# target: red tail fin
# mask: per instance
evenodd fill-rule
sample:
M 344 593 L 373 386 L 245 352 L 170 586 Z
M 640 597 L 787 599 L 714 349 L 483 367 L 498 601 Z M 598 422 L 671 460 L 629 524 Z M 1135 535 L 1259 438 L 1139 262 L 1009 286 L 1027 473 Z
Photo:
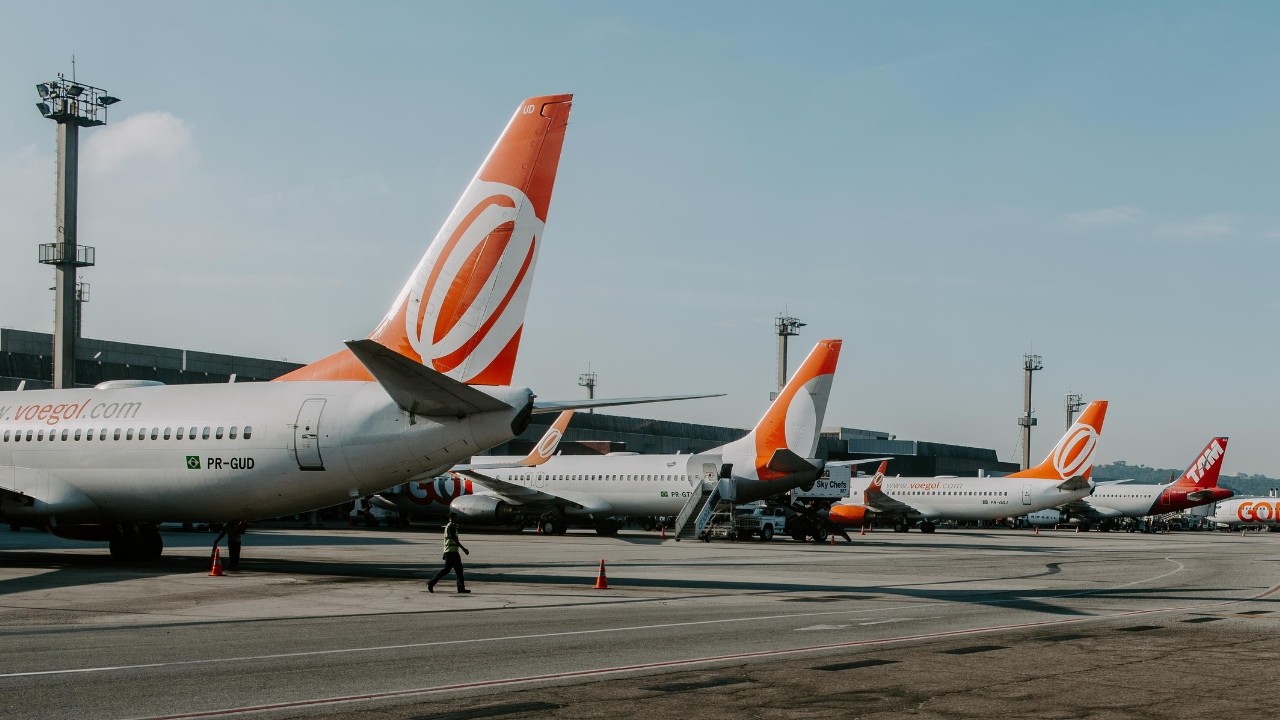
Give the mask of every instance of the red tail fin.
M 1211 439 L 1202 452 L 1174 484 L 1175 487 L 1210 488 L 1217 486 L 1228 441 L 1228 437 L 1216 437 Z
M 571 104 L 571 94 L 528 98 L 520 106 L 388 312 L 368 338 L 465 383 L 507 386 L 511 381 L 536 259 L 548 211 Z M 283 380 L 372 380 L 370 374 L 346 349 L 278 379 Z

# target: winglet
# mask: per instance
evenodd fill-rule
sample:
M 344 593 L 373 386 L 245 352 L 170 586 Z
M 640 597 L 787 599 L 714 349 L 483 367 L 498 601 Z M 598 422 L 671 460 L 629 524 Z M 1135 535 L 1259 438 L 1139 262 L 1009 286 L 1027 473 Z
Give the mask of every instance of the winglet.
M 575 410 L 567 410 L 560 413 L 537 444 L 524 459 L 515 464 L 522 467 L 535 467 L 545 462 L 555 455 L 559 443 Z

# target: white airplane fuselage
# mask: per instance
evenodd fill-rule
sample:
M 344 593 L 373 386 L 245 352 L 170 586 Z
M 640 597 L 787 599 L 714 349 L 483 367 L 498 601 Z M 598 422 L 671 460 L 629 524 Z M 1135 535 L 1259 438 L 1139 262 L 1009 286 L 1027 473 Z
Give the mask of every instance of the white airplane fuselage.
M 510 410 L 481 413 L 460 419 L 413 417 L 400 409 L 377 383 L 348 381 L 296 382 L 0 392 L 0 488 L 37 499 L 30 505 L 6 493 L 0 501 L 0 512 L 7 520 L 64 524 L 127 521 L 220 521 L 264 518 L 313 510 L 387 488 L 411 476 L 460 461 L 488 447 L 509 440 L 523 428 L 513 426 L 533 399 L 526 388 L 488 387 L 484 392 L 512 406 Z
M 881 491 L 886 495 L 913 508 L 912 516 L 929 519 L 976 520 L 990 520 L 1017 516 L 1053 507 L 1085 497 L 1093 490 L 1088 487 L 1077 490 L 1060 490 L 1055 482 L 1035 479 L 937 477 L 933 478 L 884 478 Z

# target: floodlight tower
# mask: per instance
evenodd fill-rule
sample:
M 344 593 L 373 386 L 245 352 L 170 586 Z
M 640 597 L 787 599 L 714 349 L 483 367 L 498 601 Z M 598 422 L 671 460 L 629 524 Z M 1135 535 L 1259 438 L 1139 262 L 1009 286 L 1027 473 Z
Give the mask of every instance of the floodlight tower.
M 35 105 L 43 116 L 57 122 L 56 199 L 56 242 L 39 245 L 39 263 L 55 266 L 54 388 L 74 388 L 75 340 L 80 331 L 78 321 L 80 300 L 76 280 L 76 269 L 95 265 L 95 247 L 77 245 L 78 137 L 80 127 L 104 126 L 107 121 L 107 108 L 120 101 L 103 90 L 74 80 L 67 80 L 60 72 L 56 80 L 36 85 L 41 100 Z
M 1084 408 L 1086 404 L 1083 400 L 1081 395 L 1076 393 L 1068 393 L 1065 400 L 1066 418 L 1066 430 L 1069 431 L 1074 422 L 1075 413 Z
M 588 399 L 594 399 L 594 392 L 596 385 L 597 375 L 591 370 L 589 365 L 588 373 L 580 374 L 578 384 L 587 388 L 588 394 Z M 589 409 L 589 413 L 594 411 Z
M 777 392 L 781 392 L 788 380 L 787 366 L 788 358 L 788 337 L 798 336 L 798 329 L 807 325 L 794 318 L 781 313 L 775 320 L 775 326 L 778 334 L 777 383 Z
M 1037 424 L 1036 418 L 1032 417 L 1031 391 L 1032 387 L 1032 377 L 1034 372 L 1043 369 L 1041 356 L 1027 353 L 1024 357 L 1024 415 L 1018 419 L 1018 423 L 1022 428 L 1022 448 L 1023 452 L 1022 469 L 1029 469 L 1031 462 L 1030 448 L 1031 432 L 1031 427 Z

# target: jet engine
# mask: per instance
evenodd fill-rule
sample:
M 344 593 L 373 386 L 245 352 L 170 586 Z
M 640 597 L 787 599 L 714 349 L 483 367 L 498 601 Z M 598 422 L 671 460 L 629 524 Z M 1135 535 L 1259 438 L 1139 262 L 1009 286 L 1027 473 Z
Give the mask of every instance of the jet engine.
M 520 521 L 520 514 L 509 504 L 497 498 L 480 495 L 467 495 L 455 498 L 449 506 L 451 512 L 457 512 L 462 519 L 474 522 L 492 524 L 514 524 Z

